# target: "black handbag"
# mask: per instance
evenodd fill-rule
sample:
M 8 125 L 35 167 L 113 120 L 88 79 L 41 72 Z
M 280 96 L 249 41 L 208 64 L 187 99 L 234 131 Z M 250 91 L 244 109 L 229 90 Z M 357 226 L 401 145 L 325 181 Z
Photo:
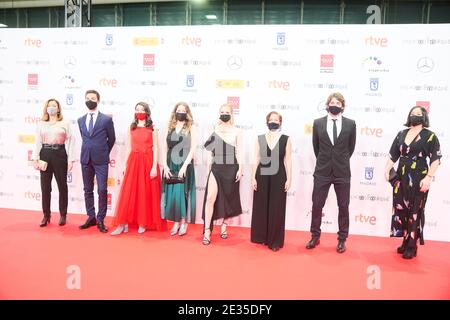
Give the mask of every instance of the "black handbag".
M 395 183 L 398 179 L 398 176 L 396 170 L 393 168 L 391 168 L 389 174 L 389 182 L 393 187 Z
M 180 177 L 179 178 L 178 173 L 174 173 L 171 177 L 167 178 L 164 178 L 165 185 L 166 184 L 175 184 L 184 183 L 185 181 L 185 177 Z

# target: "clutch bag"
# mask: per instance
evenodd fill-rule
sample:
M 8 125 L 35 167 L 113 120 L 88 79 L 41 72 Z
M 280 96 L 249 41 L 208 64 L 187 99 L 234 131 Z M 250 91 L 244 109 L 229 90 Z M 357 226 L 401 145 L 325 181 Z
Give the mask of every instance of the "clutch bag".
M 168 184 L 175 184 L 184 183 L 185 181 L 184 177 L 178 177 L 177 175 L 173 175 L 173 176 L 169 178 L 165 178 L 165 183 Z
M 46 161 L 40 160 L 39 161 L 39 170 L 44 171 L 48 170 L 47 169 L 48 163 Z
M 393 186 L 398 179 L 398 176 L 396 170 L 393 168 L 392 167 L 389 173 L 389 183 Z

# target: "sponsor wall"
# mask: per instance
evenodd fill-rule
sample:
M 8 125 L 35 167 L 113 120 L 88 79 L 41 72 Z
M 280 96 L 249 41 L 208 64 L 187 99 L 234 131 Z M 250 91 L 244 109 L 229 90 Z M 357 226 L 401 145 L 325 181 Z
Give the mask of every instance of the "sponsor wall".
M 39 175 L 29 161 L 33 147 L 35 128 L 41 116 L 44 102 L 52 96 L 61 102 L 65 118 L 70 119 L 77 136 L 77 155 L 80 148 L 80 139 L 76 119 L 85 113 L 84 92 L 88 89 L 97 89 L 101 95 L 100 111 L 113 116 L 118 141 L 112 151 L 109 174 L 108 215 L 113 214 L 121 184 L 124 161 L 126 129 L 133 118 L 134 106 L 139 100 L 151 104 L 153 118 L 159 129 L 163 128 L 175 103 L 181 99 L 190 105 L 200 133 L 200 145 L 196 153 L 197 201 L 197 222 L 201 223 L 201 212 L 206 176 L 206 154 L 201 146 L 207 138 L 209 128 L 217 122 L 220 104 L 228 103 L 233 106 L 237 125 L 243 130 L 245 146 L 244 176 L 241 185 L 243 214 L 232 221 L 233 225 L 250 226 L 252 209 L 251 162 L 256 136 L 266 131 L 265 115 L 274 109 L 283 115 L 282 131 L 293 139 L 293 183 L 288 195 L 286 228 L 292 230 L 309 230 L 314 162 L 311 138 L 313 120 L 326 114 L 324 103 L 329 93 L 339 91 L 345 95 L 347 106 L 344 115 L 356 120 L 358 133 L 355 153 L 352 159 L 352 182 L 350 212 L 350 234 L 389 236 L 392 192 L 383 175 L 386 158 L 392 141 L 406 119 L 408 110 L 415 105 L 425 106 L 430 112 L 431 128 L 440 139 L 443 155 L 442 164 L 433 182 L 426 211 L 425 239 L 450 241 L 450 196 L 444 185 L 450 180 L 449 160 L 450 136 L 448 118 L 450 55 L 450 27 L 443 25 L 325 25 L 149 27 L 58 29 L 0 29 L 0 207 L 41 210 Z M 69 176 L 69 212 L 85 214 L 80 164 L 77 162 Z M 337 208 L 335 195 L 332 187 L 324 211 L 322 230 L 326 232 L 337 232 Z M 52 209 L 57 212 L 57 187 L 54 183 Z

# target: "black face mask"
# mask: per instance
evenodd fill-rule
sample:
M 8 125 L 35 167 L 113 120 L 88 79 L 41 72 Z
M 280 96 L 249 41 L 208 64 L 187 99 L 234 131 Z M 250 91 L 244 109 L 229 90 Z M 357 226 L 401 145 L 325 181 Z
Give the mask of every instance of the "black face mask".
M 176 120 L 181 121 L 185 121 L 187 118 L 187 114 L 185 113 L 177 112 L 176 115 Z
M 91 100 L 87 100 L 85 103 L 89 110 L 92 110 L 96 108 L 98 104 L 97 102 Z
M 423 116 L 411 115 L 409 117 L 409 121 L 412 126 L 416 126 L 422 124 L 423 124 Z
M 273 122 L 269 122 L 268 124 L 267 122 L 267 125 L 270 131 L 271 130 L 276 130 L 280 128 L 280 124 L 278 123 Z
M 334 115 L 337 115 L 342 112 L 342 109 L 340 107 L 336 106 L 328 106 L 327 109 L 327 111 Z
M 231 115 L 227 114 L 221 114 L 220 116 L 220 120 L 224 122 L 227 122 L 231 119 Z

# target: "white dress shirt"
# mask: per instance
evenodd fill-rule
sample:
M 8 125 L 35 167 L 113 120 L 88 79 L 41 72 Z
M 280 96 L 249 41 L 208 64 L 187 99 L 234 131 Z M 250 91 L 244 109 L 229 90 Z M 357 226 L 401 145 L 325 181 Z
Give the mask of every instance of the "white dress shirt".
M 86 122 L 86 128 L 88 132 L 89 130 L 89 124 L 91 116 L 90 114 L 92 113 L 94 114 L 93 117 L 93 129 L 95 126 L 96 120 L 98 116 L 99 111 L 97 110 L 93 112 L 89 112 L 87 113 Z
M 329 114 L 327 117 L 327 132 L 329 136 L 331 142 L 334 146 L 333 139 L 333 119 Z M 342 127 L 342 114 L 339 114 L 337 118 L 336 119 L 337 133 L 337 137 L 339 137 Z

